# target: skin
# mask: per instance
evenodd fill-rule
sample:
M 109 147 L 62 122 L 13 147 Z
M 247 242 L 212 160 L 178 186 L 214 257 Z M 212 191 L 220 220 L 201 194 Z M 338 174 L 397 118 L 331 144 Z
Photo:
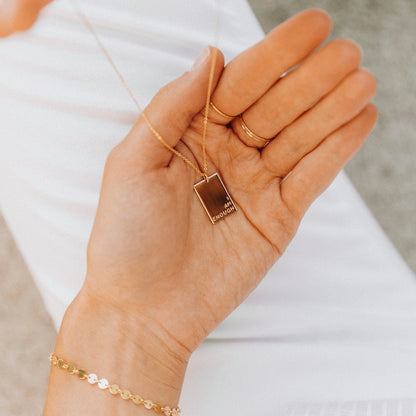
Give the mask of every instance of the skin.
M 53 1 L 51 0 L 6 0 L 0 7 L 0 37 L 5 37 L 19 31 L 27 30 L 33 26 L 37 19 L 42 9 L 47 5 Z
M 361 49 L 350 40 L 334 40 L 314 53 L 331 32 L 331 20 L 323 10 L 308 10 L 298 14 L 275 29 L 263 40 L 238 56 L 224 68 L 222 54 L 217 55 L 212 100 L 221 111 L 231 115 L 243 114 L 248 126 L 259 135 L 276 138 L 264 147 L 246 135 L 237 119 L 232 121 L 211 110 L 206 143 L 208 174 L 218 171 L 237 206 L 238 212 L 212 226 L 193 190 L 193 184 L 202 179 L 183 160 L 175 156 L 154 137 L 141 116 L 128 135 L 110 154 L 106 163 L 98 207 L 87 253 L 88 272 L 82 289 L 66 311 L 54 352 L 65 359 L 105 377 L 149 399 L 173 406 L 178 404 L 187 365 L 192 354 L 201 343 L 257 286 L 288 246 L 310 204 L 325 190 L 348 161 L 358 150 L 376 123 L 377 109 L 370 102 L 376 91 L 376 80 L 368 70 L 360 69 Z M 190 71 L 160 90 L 145 111 L 152 124 L 168 143 L 194 162 L 202 166 L 201 140 L 204 103 L 213 51 L 211 47 Z M 110 415 L 148 414 L 148 410 L 86 385 L 52 366 L 44 415 L 77 415 L 82 411 Z M 282 78 L 281 74 L 296 66 L 294 70 Z

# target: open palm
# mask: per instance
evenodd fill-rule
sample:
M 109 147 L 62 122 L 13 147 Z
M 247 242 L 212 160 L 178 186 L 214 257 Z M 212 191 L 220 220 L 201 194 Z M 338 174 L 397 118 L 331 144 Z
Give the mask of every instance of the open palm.
M 223 71 L 223 58 L 219 55 L 214 79 L 216 87 L 211 99 L 222 112 L 232 115 L 242 114 L 247 125 L 257 135 L 273 139 L 265 147 L 243 130 L 240 118 L 231 119 L 211 110 L 206 139 L 208 175 L 218 171 L 238 210 L 212 225 L 192 187 L 201 179 L 194 170 L 157 140 L 141 117 L 125 140 L 111 152 L 106 166 L 97 214 L 88 249 L 88 273 L 84 287 L 92 296 L 128 313 L 134 320 L 144 317 L 177 343 L 179 351 L 192 353 L 205 337 L 249 295 L 290 243 L 307 208 L 330 183 L 368 136 L 377 118 L 375 107 L 369 103 L 376 90 L 374 76 L 359 68 L 361 56 L 359 48 L 349 40 L 332 41 L 313 55 L 309 54 L 328 37 L 331 24 L 327 15 L 320 10 L 311 10 L 299 14 L 274 30 L 261 42 L 237 57 Z M 144 111 L 152 124 L 167 142 L 195 164 L 202 167 L 202 146 L 203 111 L 212 56 L 212 52 L 195 68 L 160 91 Z M 284 77 L 280 75 L 297 65 L 295 69 Z

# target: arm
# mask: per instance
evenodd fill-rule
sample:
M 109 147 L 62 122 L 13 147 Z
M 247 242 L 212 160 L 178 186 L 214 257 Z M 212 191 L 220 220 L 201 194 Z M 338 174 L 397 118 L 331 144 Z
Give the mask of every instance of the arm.
M 112 384 L 118 384 L 121 389 L 129 389 L 132 394 L 139 394 L 145 399 L 149 399 L 164 406 L 178 407 L 180 395 L 189 356 L 188 351 L 161 328 L 155 325 L 144 317 L 137 315 L 134 318 L 81 292 L 67 310 L 57 338 L 55 354 L 83 369 L 90 373 L 96 373 L 99 378 L 105 377 Z M 136 406 L 131 400 L 126 401 L 119 397 L 113 397 L 108 390 L 102 391 L 95 385 L 89 385 L 87 380 L 80 381 L 76 375 L 70 375 L 64 370 L 51 366 L 48 393 L 43 416 L 56 415 L 77 415 L 81 413 L 105 415 L 148 415 L 152 413 L 142 405 Z
M 312 202 L 321 194 L 363 143 L 377 120 L 377 111 L 370 101 L 377 88 L 371 72 L 358 69 L 361 57 L 359 48 L 350 41 L 333 41 L 314 54 L 307 56 L 326 39 L 331 28 L 330 18 L 320 10 L 309 10 L 301 13 L 276 28 L 263 41 L 244 52 L 223 68 L 223 59 L 219 55 L 215 69 L 213 102 L 226 114 L 243 114 L 249 126 L 264 137 L 279 136 L 260 150 L 242 130 L 237 118 L 231 122 L 215 112 L 210 113 L 207 138 L 208 172 L 219 171 L 238 208 L 236 212 L 212 226 L 193 191 L 193 184 L 201 179 L 181 159 L 175 156 L 155 138 L 141 116 L 128 135 L 110 154 L 106 163 L 98 207 L 87 253 L 87 276 L 79 294 L 67 310 L 56 344 L 56 355 L 148 399 L 173 407 L 178 405 L 183 381 L 190 356 L 203 341 L 257 286 L 291 241 L 303 216 Z M 152 124 L 168 143 L 202 167 L 201 144 L 202 117 L 212 56 L 212 47 L 192 69 L 160 91 L 145 110 Z M 52 367 L 44 416 L 70 416 L 82 413 L 108 415 L 149 414 L 148 410 L 111 395 Z M 298 64 L 297 68 L 283 78 L 279 75 Z

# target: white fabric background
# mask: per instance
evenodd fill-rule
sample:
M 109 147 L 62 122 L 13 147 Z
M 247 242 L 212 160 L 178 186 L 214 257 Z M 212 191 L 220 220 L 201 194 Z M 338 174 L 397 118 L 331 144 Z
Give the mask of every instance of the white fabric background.
M 331 186 L 312 206 L 287 252 L 245 302 L 214 331 L 193 355 L 188 369 L 181 400 L 184 415 L 238 414 L 243 415 L 316 415 L 391 415 L 412 414 L 416 389 L 416 293 L 415 278 L 381 230 L 343 172 Z M 45 12 L 32 32 L 16 36 L 0 43 L 0 207 L 58 329 L 64 311 L 81 286 L 85 273 L 85 251 L 95 212 L 104 162 L 110 149 L 124 137 L 138 116 L 135 108 L 89 32 L 82 26 L 67 0 L 57 0 Z M 206 44 L 214 42 L 215 0 L 188 1 L 84 0 L 82 5 L 143 107 L 160 87 L 187 69 Z M 242 0 L 228 0 L 224 4 L 220 46 L 228 60 L 263 37 L 263 33 L 248 5 Z

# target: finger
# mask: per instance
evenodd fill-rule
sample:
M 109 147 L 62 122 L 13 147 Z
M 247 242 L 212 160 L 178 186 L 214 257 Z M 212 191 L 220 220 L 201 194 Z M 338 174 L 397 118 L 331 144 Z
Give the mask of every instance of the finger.
M 327 38 L 331 29 L 331 20 L 327 13 L 318 9 L 314 9 L 301 12 L 283 23 L 273 30 L 261 41 L 232 60 L 226 67 L 212 99 L 217 108 L 228 115 L 238 115 L 250 106 L 270 88 L 282 74 L 297 64 L 309 54 Z M 230 119 L 221 117 L 217 112 L 211 111 L 212 120 L 224 124 L 229 123 Z
M 258 135 L 265 138 L 274 138 L 282 129 L 290 124 L 336 86 L 350 73 L 359 67 L 362 55 L 360 47 L 351 40 L 339 39 L 329 43 L 324 47 L 304 60 L 298 67 L 280 80 L 261 98 L 243 113 L 245 123 Z M 237 134 L 249 145 L 259 145 L 244 134 L 239 123 L 232 125 Z
M 286 179 L 281 183 L 281 195 L 289 210 L 298 218 L 302 218 L 308 208 L 311 204 L 330 184 L 352 156 L 357 152 L 375 125 L 378 116 L 376 107 L 370 103 L 363 109 L 359 115 L 326 138 L 315 150 L 302 159 Z
M 245 112 L 238 117 L 232 120 L 231 126 L 237 137 L 245 144 L 250 147 L 262 148 L 274 138 L 265 137 L 261 136 L 252 129 L 250 122 L 248 124 L 245 116 Z
M 211 68 L 214 58 L 215 62 L 212 85 L 213 90 L 223 69 L 224 59 L 221 52 L 212 47 L 207 47 L 202 53 L 191 70 L 187 72 L 177 79 L 163 87 L 154 97 L 151 102 L 144 110 L 145 115 L 154 129 L 168 145 L 174 148 L 185 132 L 194 116 L 202 110 L 206 102 Z M 138 120 L 126 138 L 118 147 L 129 154 L 129 158 L 132 163 L 146 169 L 158 168 L 167 166 L 174 155 L 171 150 L 162 143 L 151 130 L 142 113 Z
M 313 150 L 322 140 L 357 115 L 372 98 L 375 94 L 377 87 L 374 75 L 367 70 L 360 69 L 353 72 L 322 100 L 285 129 L 267 146 L 262 151 L 262 158 L 267 169 L 277 177 L 285 177 L 303 157 Z

